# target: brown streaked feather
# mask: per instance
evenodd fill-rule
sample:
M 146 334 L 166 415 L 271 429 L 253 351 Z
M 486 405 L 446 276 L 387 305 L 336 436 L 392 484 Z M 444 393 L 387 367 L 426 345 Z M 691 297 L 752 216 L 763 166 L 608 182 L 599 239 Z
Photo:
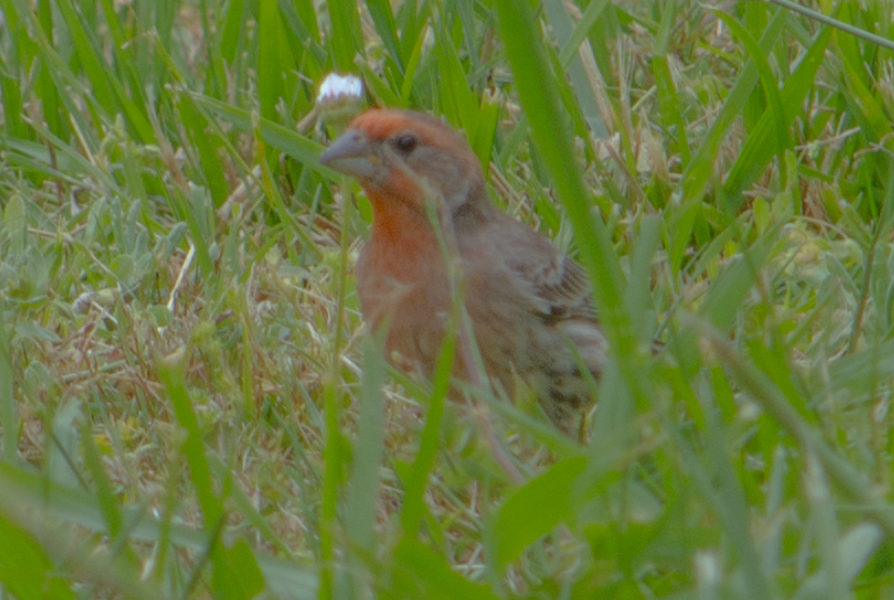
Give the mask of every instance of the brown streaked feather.
M 523 291 L 535 305 L 539 314 L 548 324 L 570 318 L 597 321 L 597 314 L 592 299 L 592 289 L 584 268 L 579 263 L 563 254 L 543 236 L 502 213 L 497 226 L 512 230 L 512 235 L 506 236 L 502 243 L 498 242 L 497 252 L 504 257 L 505 265 L 518 276 L 523 283 Z
M 549 303 L 550 311 L 543 317 L 546 321 L 552 323 L 560 320 L 571 319 L 597 320 L 597 314 L 592 300 L 590 284 L 581 265 L 575 261 L 562 255 L 557 255 L 554 262 L 549 263 L 547 268 L 535 270 L 532 281 L 534 285 L 537 296 Z

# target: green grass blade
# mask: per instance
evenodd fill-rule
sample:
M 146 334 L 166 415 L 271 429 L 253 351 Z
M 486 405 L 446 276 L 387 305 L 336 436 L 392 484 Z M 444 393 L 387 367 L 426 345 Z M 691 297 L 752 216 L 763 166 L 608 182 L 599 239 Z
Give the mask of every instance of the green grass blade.
M 584 473 L 587 463 L 586 458 L 578 457 L 558 462 L 543 474 L 532 480 L 510 497 L 500 508 L 489 524 L 488 543 L 490 561 L 494 570 L 499 572 L 510 562 L 516 559 L 524 549 L 566 520 L 575 518 L 574 493 L 579 477 Z
M 276 106 L 279 101 L 285 94 L 284 77 L 290 65 L 294 64 L 294 58 L 291 54 L 291 50 L 285 39 L 281 16 L 277 2 L 269 1 L 260 3 L 260 46 L 257 58 L 259 96 L 261 109 L 260 113 L 262 117 L 275 122 L 278 121 Z
M 225 514 L 222 503 L 215 493 L 210 469 L 202 441 L 202 435 L 184 382 L 184 353 L 180 352 L 158 360 L 159 373 L 172 404 L 179 424 L 185 430 L 186 436 L 183 442 L 182 451 L 190 468 L 190 476 L 202 510 L 202 517 L 207 532 L 217 532 L 222 524 Z M 247 598 L 233 582 L 233 574 L 228 567 L 227 552 L 217 534 L 208 542 L 212 545 L 207 549 L 213 563 L 212 584 L 216 594 L 223 598 Z
M 735 210 L 742 204 L 737 195 L 763 171 L 775 147 L 777 151 L 788 148 L 789 143 L 788 136 L 783 134 L 799 114 L 805 98 L 813 86 L 817 71 L 823 62 L 825 53 L 831 38 L 831 30 L 824 30 L 799 64 L 797 71 L 786 81 L 781 94 L 771 94 L 770 109 L 760 120 L 752 133 L 724 184 L 724 192 L 727 196 L 730 210 Z M 775 86 L 775 81 L 769 71 L 769 65 L 758 66 L 765 87 L 771 83 Z M 784 170 L 784 158 L 781 154 L 778 159 L 780 170 Z M 760 50 L 755 47 L 752 55 L 757 56 Z
M 395 565 L 390 573 L 390 577 L 381 579 L 384 585 L 377 590 L 381 597 L 395 600 L 409 598 L 424 598 L 428 600 L 450 600 L 460 598 L 471 600 L 496 600 L 497 596 L 485 587 L 470 582 L 452 570 L 442 558 L 420 543 L 405 538 L 393 551 Z
M 569 75 L 577 102 L 573 104 L 584 116 L 594 136 L 598 138 L 608 138 L 608 132 L 596 96 L 600 91 L 601 81 L 593 80 L 599 76 L 595 73 L 595 61 L 591 62 L 590 72 L 586 66 L 580 52 L 590 53 L 584 55 L 588 61 L 593 60 L 591 51 L 588 43 L 582 48 L 583 43 L 593 25 L 609 3 L 605 0 L 594 0 L 587 8 L 577 26 L 573 23 L 565 5 L 558 2 L 545 2 L 544 7 L 555 36 L 562 50 L 559 59 L 560 65 L 567 66 Z
M 775 235 L 767 234 L 762 238 L 738 260 L 729 266 L 717 277 L 700 309 L 701 314 L 707 318 L 721 331 L 729 331 L 734 325 L 739 307 L 757 280 L 758 275 L 771 256 L 772 247 L 775 242 Z
M 262 118 L 257 118 L 256 123 L 265 143 L 284 152 L 296 160 L 303 163 L 332 180 L 337 180 L 341 177 L 335 172 L 319 164 L 318 157 L 323 148 L 320 144 L 272 121 Z M 255 125 L 250 111 L 230 106 L 225 103 L 209 97 L 200 95 L 191 95 L 197 104 L 216 114 L 243 131 L 251 131 Z
M 13 385 L 14 381 L 8 335 L 5 324 L 0 320 L 0 418 L 4 425 L 3 431 L 2 460 L 9 462 L 16 461 L 18 457 L 17 442 L 19 427 L 19 420 L 17 412 Z
M 0 583 L 19 600 L 63 600 L 74 599 L 76 596 L 59 572 L 55 564 L 46 556 L 40 543 L 30 535 L 7 520 L 0 513 L 0 538 L 3 542 L 0 546 Z
M 220 37 L 220 47 L 221 57 L 231 64 L 235 62 L 237 52 L 242 45 L 240 41 L 242 34 L 242 25 L 247 17 L 243 0 L 232 0 L 227 6 L 224 14 Z
M 728 132 L 734 121 L 743 111 L 751 91 L 760 79 L 757 67 L 750 61 L 740 72 L 722 108 L 715 118 L 708 133 L 696 152 L 684 173 L 680 187 L 684 209 L 677 212 L 669 226 L 671 234 L 669 248 L 671 266 L 674 271 L 678 270 L 682 261 L 684 251 L 689 243 L 697 207 L 702 200 L 709 183 L 713 179 L 714 159 L 722 142 L 726 139 Z M 759 43 L 762 50 L 766 52 L 775 45 L 784 27 L 787 17 L 783 11 L 777 11 Z
M 456 327 L 451 327 L 442 345 L 441 352 L 433 380 L 434 384 L 425 424 L 420 441 L 420 445 L 409 476 L 404 483 L 405 492 L 404 503 L 401 513 L 401 524 L 406 538 L 415 539 L 418 534 L 421 520 L 425 510 L 424 495 L 427 483 L 436 458 L 447 396 L 450 388 L 450 382 L 456 346 Z
M 82 22 L 70 0 L 57 0 L 57 5 L 72 36 L 73 44 L 78 57 L 82 64 L 91 83 L 91 87 L 99 104 L 110 118 L 119 113 L 124 113 L 140 139 L 148 143 L 155 141 L 151 125 L 140 107 L 130 100 L 116 76 L 104 63 L 94 38 Z
M 677 8 L 680 3 L 676 1 L 663 2 L 662 20 L 656 38 L 655 47 L 651 62 L 652 69 L 655 79 L 661 109 L 668 131 L 676 140 L 676 149 L 681 159 L 681 166 L 685 170 L 690 162 L 691 154 L 685 124 L 682 117 L 681 105 L 676 85 L 670 71 L 668 56 L 669 37 L 677 14 Z
M 103 514 L 107 529 L 113 542 L 113 547 L 124 547 L 123 557 L 133 565 L 138 564 L 135 556 L 125 544 L 126 538 L 122 537 L 126 534 L 124 518 L 119 506 L 115 499 L 112 486 L 102 466 L 98 450 L 92 438 L 91 424 L 85 419 L 81 426 L 81 446 L 84 452 L 85 462 L 91 474 L 98 502 Z
M 567 210 L 584 263 L 594 284 L 594 297 L 610 343 L 619 359 L 626 362 L 637 353 L 637 344 L 634 338 L 629 314 L 622 303 L 626 284 L 611 242 L 610 234 L 602 220 L 592 215 L 590 195 L 583 183 L 581 170 L 572 152 L 571 135 L 560 107 L 552 73 L 538 38 L 533 12 L 527 3 L 513 0 L 497 0 L 497 7 L 506 50 L 533 135 L 559 196 Z M 631 368 L 627 373 L 631 376 L 629 383 L 636 390 L 643 382 L 632 376 L 635 369 Z
M 332 32 L 330 40 L 334 65 L 340 72 L 347 73 L 352 71 L 354 66 L 354 57 L 356 52 L 364 53 L 364 49 L 360 43 L 362 36 L 356 0 L 334 0 L 328 3 L 329 15 L 331 20 Z
M 403 62 L 401 58 L 396 25 L 392 11 L 391 4 L 386 0 L 366 0 L 366 4 L 372 19 L 380 38 L 391 58 L 401 71 L 403 69 Z
M 361 387 L 360 427 L 354 453 L 354 462 L 349 483 L 348 508 L 346 530 L 351 539 L 363 550 L 370 553 L 375 552 L 375 516 L 379 494 L 379 476 L 384 455 L 384 401 L 381 390 L 385 382 L 385 354 L 383 344 L 373 342 L 377 339 L 370 337 L 363 354 L 363 376 Z

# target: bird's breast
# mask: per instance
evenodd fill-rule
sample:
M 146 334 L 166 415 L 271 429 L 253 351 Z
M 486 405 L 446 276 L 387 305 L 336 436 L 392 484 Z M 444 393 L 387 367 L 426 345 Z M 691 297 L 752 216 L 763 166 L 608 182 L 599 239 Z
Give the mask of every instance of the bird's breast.
M 384 238 L 377 236 L 375 230 L 362 250 L 355 269 L 358 293 L 364 318 L 374 331 L 387 329 L 386 350 L 391 360 L 401 367 L 429 373 L 438 355 L 445 332 L 451 303 L 450 288 L 445 265 L 439 249 L 431 243 L 426 243 L 421 236 L 412 237 Z

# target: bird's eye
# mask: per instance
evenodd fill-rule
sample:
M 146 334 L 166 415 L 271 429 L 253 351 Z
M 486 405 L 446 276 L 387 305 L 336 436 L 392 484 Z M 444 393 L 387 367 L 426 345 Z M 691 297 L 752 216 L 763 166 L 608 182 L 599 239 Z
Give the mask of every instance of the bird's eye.
M 397 150 L 403 154 L 409 154 L 416 148 L 418 141 L 414 135 L 406 134 L 397 138 L 394 144 Z

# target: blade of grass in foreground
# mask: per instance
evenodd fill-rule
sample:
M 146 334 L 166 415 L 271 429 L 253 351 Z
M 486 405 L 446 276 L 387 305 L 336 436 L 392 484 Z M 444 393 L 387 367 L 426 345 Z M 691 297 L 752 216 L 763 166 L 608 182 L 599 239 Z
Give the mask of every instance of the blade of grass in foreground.
M 3 542 L 0 546 L 0 583 L 19 600 L 39 600 L 45 598 L 51 600 L 72 600 L 76 597 L 60 574 L 58 568 L 45 554 L 42 546 L 27 532 L 23 531 L 0 515 L 0 538 Z M 28 577 L 22 577 L 26 572 Z
M 389 577 L 382 577 L 379 581 L 387 583 L 388 587 L 377 590 L 382 598 L 401 600 L 408 598 L 424 598 L 428 600 L 497 600 L 497 596 L 487 588 L 469 581 L 455 571 L 439 556 L 420 542 L 404 538 L 395 549 L 393 554 L 394 560 L 392 570 Z
M 108 591 L 115 590 L 120 596 L 140 600 L 163 600 L 169 597 L 157 586 L 141 580 L 136 564 L 122 557 L 115 544 L 110 545 L 107 539 L 100 542 L 98 537 L 85 536 L 82 529 L 72 527 L 66 516 L 82 516 L 86 512 L 93 512 L 99 532 L 106 525 L 94 498 L 80 489 L 64 488 L 44 475 L 7 464 L 0 464 L 0 583 L 4 590 L 12 591 L 17 599 L 67 599 L 76 597 L 70 592 L 76 584 L 81 593 L 97 585 Z M 140 517 L 131 512 L 131 523 L 135 523 Z
M 572 505 L 575 497 L 572 493 L 576 482 L 587 466 L 587 459 L 583 457 L 574 457 L 555 464 L 546 472 L 526 484 L 504 503 L 489 524 L 487 535 L 487 546 L 495 577 L 500 577 L 503 567 L 519 556 L 526 547 L 548 533 L 565 519 L 575 519 L 576 513 Z
M 326 446 L 323 454 L 325 463 L 324 480 L 322 494 L 322 502 L 319 527 L 319 542 L 321 566 L 319 596 L 320 600 L 326 600 L 334 597 L 335 573 L 334 565 L 335 549 L 335 526 L 338 496 L 338 485 L 341 473 L 342 447 L 343 440 L 339 431 L 339 404 L 341 397 L 335 388 L 335 382 L 331 379 L 325 383 L 323 393 L 325 400 Z
M 379 493 L 379 475 L 384 454 L 384 404 L 382 396 L 382 388 L 385 382 L 385 353 L 378 337 L 368 336 L 363 355 L 363 360 L 358 437 L 354 454 L 353 471 L 351 475 L 346 528 L 349 536 L 363 550 L 372 554 L 375 550 L 375 514 Z
M 4 423 L 3 432 L 2 459 L 11 462 L 15 460 L 17 455 L 17 446 L 18 418 L 14 399 L 12 366 L 9 349 L 9 340 L 4 323 L 0 319 L 0 419 Z
M 219 531 L 224 516 L 224 510 L 220 500 L 214 493 L 215 486 L 212 480 L 209 465 L 204 452 L 204 445 L 196 416 L 194 412 L 185 386 L 184 375 L 185 352 L 181 351 L 158 360 L 159 374 L 169 396 L 179 423 L 187 434 L 182 446 L 182 451 L 186 458 L 190 468 L 190 474 L 202 511 L 206 531 L 211 532 Z M 220 537 L 215 534 L 210 541 L 211 547 L 206 550 L 210 553 L 213 565 L 212 584 L 216 594 L 223 598 L 235 598 L 234 590 L 239 589 L 228 566 L 226 552 Z
M 358 556 L 376 558 L 376 515 L 380 497 L 380 476 L 384 454 L 385 410 L 382 388 L 385 382 L 385 357 L 382 336 L 367 336 L 364 344 L 357 440 L 353 454 L 352 474 L 348 484 L 347 512 L 345 528 L 348 536 L 358 550 L 348 557 L 348 568 L 354 577 L 349 581 L 353 586 L 351 595 L 360 598 L 368 580 Z
M 320 529 L 320 554 L 322 562 L 320 590 L 319 598 L 324 599 L 335 597 L 335 536 L 339 485 L 342 479 L 343 464 L 345 456 L 344 446 L 346 443 L 340 431 L 343 393 L 339 385 L 345 332 L 344 324 L 345 302 L 347 283 L 349 240 L 348 227 L 341 227 L 340 252 L 337 272 L 335 325 L 334 338 L 327 380 L 324 385 L 325 411 L 325 428 L 326 446 L 324 451 L 325 467 Z M 352 203 L 348 198 L 344 203 L 343 216 L 343 223 L 350 223 Z M 342 189 L 347 190 L 351 188 L 343 183 Z
M 30 469 L 0 462 L 0 513 L 7 506 L 40 506 L 45 512 L 33 524 L 52 523 L 53 536 L 44 538 L 48 540 L 58 538 L 61 526 L 71 524 L 99 535 L 108 535 L 107 522 L 92 493 L 61 485 Z M 129 540 L 151 543 L 170 543 L 174 560 L 183 552 L 198 554 L 207 549 L 207 535 L 190 527 L 173 522 L 174 506 L 159 520 L 147 515 L 145 506 L 124 506 L 120 508 L 123 521 L 128 528 Z M 271 556 L 259 555 L 257 560 L 269 588 L 281 597 L 305 600 L 316 597 L 317 575 L 311 568 Z M 113 577 L 128 598 L 165 598 L 158 590 L 159 581 L 141 591 L 132 584 L 142 577 L 121 571 L 109 575 L 107 561 L 102 563 L 103 569 L 98 568 L 93 553 L 77 563 L 80 574 L 102 575 L 94 580 L 104 579 L 108 583 Z M 158 572 L 163 575 L 172 565 L 163 561 L 161 555 L 155 555 Z M 172 488 L 176 488 L 180 480 L 175 479 Z M 179 495 L 170 502 L 176 505 Z
M 629 368 L 623 368 L 625 378 L 639 401 L 645 402 L 646 393 L 639 391 L 644 383 L 633 364 L 637 349 L 630 316 L 622 300 L 626 284 L 607 229 L 602 219 L 591 212 L 591 195 L 584 184 L 581 170 L 573 153 L 571 133 L 561 109 L 553 73 L 547 61 L 531 5 L 522 0 L 497 0 L 500 27 L 523 107 L 531 125 L 533 137 L 573 226 L 576 240 L 594 286 L 594 295 L 601 319 L 614 354 Z
M 456 327 L 450 327 L 443 344 L 434 378 L 434 389 L 432 393 L 425 425 L 420 442 L 420 446 L 409 477 L 404 483 L 405 491 L 404 503 L 401 515 L 401 524 L 407 538 L 415 538 L 418 533 L 420 521 L 424 512 L 424 494 L 429 475 L 435 460 L 446 398 L 450 384 L 450 377 L 456 342 Z
M 96 502 L 102 511 L 113 545 L 124 550 L 120 553 L 128 562 L 131 567 L 139 564 L 137 557 L 125 542 L 127 533 L 123 516 L 119 506 L 115 498 L 112 485 L 102 465 L 100 454 L 92 437 L 91 420 L 83 419 L 81 427 L 81 445 L 84 455 L 84 459 L 94 482 Z
M 890 535 L 894 535 L 894 506 L 884 500 L 871 484 L 870 480 L 823 439 L 817 430 L 804 420 L 782 392 L 766 375 L 744 360 L 733 348 L 731 343 L 715 331 L 703 328 L 703 332 L 734 381 L 781 426 L 796 439 L 805 452 L 816 455 L 828 476 L 844 494 L 853 500 L 855 509 L 880 525 Z

